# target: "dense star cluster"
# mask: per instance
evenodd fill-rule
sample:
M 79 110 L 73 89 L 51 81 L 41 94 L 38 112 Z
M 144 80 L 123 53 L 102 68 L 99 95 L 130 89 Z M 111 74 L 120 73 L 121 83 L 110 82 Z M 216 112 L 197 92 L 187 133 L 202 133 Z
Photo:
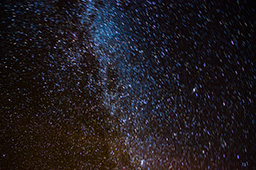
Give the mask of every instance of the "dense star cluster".
M 249 1 L 214 1 L 114 0 L 45 0 L 11 1 L 7 0 L 1 3 L 1 42 L 0 127 L 0 169 L 154 169 L 256 169 L 256 163 L 256 109 L 255 101 L 256 67 L 255 10 Z

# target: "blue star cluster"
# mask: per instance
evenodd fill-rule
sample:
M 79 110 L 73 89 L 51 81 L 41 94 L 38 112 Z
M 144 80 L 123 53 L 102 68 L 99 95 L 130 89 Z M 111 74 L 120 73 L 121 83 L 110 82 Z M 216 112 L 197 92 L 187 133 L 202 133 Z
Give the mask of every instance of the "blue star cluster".
M 212 1 L 116 0 L 58 0 L 48 1 L 30 0 L 1 2 L 1 85 L 1 109 L 0 120 L 1 124 L 0 169 L 164 169 L 256 169 L 256 136 L 255 125 L 256 115 L 255 98 L 256 68 L 255 9 L 250 1 Z

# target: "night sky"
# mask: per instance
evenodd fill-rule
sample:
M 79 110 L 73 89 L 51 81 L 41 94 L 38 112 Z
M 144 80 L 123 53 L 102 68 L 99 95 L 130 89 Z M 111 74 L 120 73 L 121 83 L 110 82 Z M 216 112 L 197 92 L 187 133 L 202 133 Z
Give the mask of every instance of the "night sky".
M 87 170 L 128 169 L 156 170 L 179 169 L 256 169 L 256 86 L 256 11 L 251 1 L 225 0 L 208 1 L 194 0 L 66 0 L 35 0 L 19 1 L 6 0 L 0 2 L 1 29 L 0 88 L 0 169 L 83 169 Z

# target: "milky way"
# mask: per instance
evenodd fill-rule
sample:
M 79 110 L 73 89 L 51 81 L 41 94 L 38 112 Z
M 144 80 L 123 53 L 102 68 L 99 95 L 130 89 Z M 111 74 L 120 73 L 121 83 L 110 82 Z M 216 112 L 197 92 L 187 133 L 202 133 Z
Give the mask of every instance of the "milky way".
M 250 2 L 244 1 L 203 1 L 123 0 L 82 0 L 48 1 L 30 0 L 26 2 L 1 1 L 1 118 L 0 169 L 163 169 L 256 169 L 255 92 L 256 71 L 255 10 Z

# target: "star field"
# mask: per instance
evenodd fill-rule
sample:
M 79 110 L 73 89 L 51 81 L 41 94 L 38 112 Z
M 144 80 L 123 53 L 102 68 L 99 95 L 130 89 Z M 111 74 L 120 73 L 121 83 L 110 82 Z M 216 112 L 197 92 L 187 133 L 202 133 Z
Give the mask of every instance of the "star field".
M 255 9 L 249 1 L 205 1 L 123 0 L 82 0 L 48 1 L 30 0 L 26 2 L 18 1 L 14 2 L 10 1 L 1 2 L 1 88 L 1 124 L 0 169 L 162 169 L 256 169 L 255 94 L 256 74 Z

